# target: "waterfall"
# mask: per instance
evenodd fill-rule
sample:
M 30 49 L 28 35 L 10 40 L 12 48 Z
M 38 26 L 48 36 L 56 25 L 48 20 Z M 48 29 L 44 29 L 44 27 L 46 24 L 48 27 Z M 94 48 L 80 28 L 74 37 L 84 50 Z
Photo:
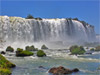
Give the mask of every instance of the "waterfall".
M 73 43 L 77 43 L 90 42 L 94 41 L 96 36 L 95 35 L 94 27 L 88 24 L 84 24 L 81 22 L 76 20 L 64 19 L 65 18 L 60 19 L 56 18 L 58 19 L 44 19 L 40 20 L 32 19 L 27 19 L 19 17 L 12 17 L 4 16 L 0 16 L 0 39 L 1 39 L 5 41 L 7 42 L 5 43 L 23 42 L 29 43 L 42 42 L 52 42 L 56 41 L 58 42 L 60 41 L 68 43 L 72 42 Z

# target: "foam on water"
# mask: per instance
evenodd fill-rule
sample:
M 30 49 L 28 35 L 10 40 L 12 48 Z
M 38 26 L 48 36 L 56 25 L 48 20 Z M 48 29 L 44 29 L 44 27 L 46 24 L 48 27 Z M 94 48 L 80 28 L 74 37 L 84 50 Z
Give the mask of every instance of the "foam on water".
M 56 50 L 52 50 L 51 52 L 50 50 L 46 50 L 45 52 L 46 52 L 48 57 L 52 57 L 56 59 L 58 58 L 61 58 L 61 59 L 69 59 L 69 60 L 73 60 L 73 61 L 80 61 L 80 62 L 91 61 L 91 62 L 100 62 L 100 59 L 96 59 L 96 58 L 83 58 L 83 57 L 79 57 L 80 55 L 79 56 L 78 55 L 77 56 L 76 55 L 69 55 L 69 53 L 67 53 L 67 51 L 65 50 L 64 51 L 62 50 L 62 51 L 56 51 Z M 88 55 L 82 55 L 82 56 L 88 56 Z M 91 56 L 93 56 L 91 55 Z M 90 55 L 89 55 L 90 56 Z

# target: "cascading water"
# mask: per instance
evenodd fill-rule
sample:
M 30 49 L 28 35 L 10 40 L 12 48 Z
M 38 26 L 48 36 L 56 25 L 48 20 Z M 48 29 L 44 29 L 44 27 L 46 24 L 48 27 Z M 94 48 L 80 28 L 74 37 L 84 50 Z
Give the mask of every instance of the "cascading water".
M 32 19 L 27 19 L 19 17 L 12 17 L 4 16 L 0 16 L 0 38 L 1 40 L 6 42 L 7 43 L 11 43 L 9 44 L 16 42 L 20 42 L 17 44 L 27 43 L 44 42 L 62 42 L 66 44 L 71 43 L 76 43 L 91 42 L 95 40 L 95 34 L 94 27 L 88 24 L 84 24 L 81 22 L 76 20 L 64 19 L 44 19 L 40 20 Z

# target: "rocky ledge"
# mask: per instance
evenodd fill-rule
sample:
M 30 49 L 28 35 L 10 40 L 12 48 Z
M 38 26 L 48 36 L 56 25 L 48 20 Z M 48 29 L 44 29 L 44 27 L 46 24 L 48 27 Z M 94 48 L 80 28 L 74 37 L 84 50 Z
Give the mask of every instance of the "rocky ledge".
M 54 67 L 49 70 L 49 73 L 52 73 L 54 75 L 61 75 L 70 74 L 74 72 L 78 72 L 80 70 L 76 68 L 72 70 L 62 67 L 64 66 L 60 66 L 58 67 Z

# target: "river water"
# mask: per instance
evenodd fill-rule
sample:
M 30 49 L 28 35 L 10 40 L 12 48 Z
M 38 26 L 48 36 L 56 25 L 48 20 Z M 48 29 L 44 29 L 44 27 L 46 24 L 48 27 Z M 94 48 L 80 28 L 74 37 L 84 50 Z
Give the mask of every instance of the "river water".
M 12 69 L 12 75 L 51 75 L 48 72 L 49 69 L 53 67 L 64 66 L 66 68 L 72 69 L 75 68 L 79 68 L 80 71 L 77 73 L 73 73 L 69 75 L 100 75 L 100 70 L 98 70 L 98 67 L 100 67 L 100 52 L 95 52 L 91 55 L 87 54 L 79 56 L 68 55 L 68 50 L 43 50 L 46 52 L 47 56 L 48 57 L 38 57 L 34 56 L 26 57 L 20 57 L 10 56 L 6 56 L 9 60 L 17 65 L 16 68 Z M 39 66 L 43 66 L 45 68 L 39 68 Z

